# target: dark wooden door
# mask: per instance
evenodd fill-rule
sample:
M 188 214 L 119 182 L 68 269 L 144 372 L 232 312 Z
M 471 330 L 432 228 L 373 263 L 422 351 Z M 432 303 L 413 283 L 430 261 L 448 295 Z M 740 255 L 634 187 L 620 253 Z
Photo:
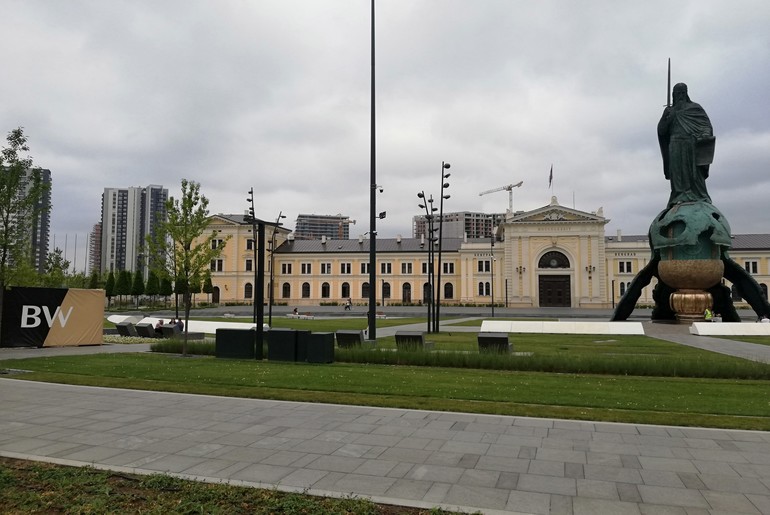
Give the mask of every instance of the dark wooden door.
M 539 277 L 539 303 L 540 307 L 571 307 L 570 280 L 570 275 L 544 275 Z

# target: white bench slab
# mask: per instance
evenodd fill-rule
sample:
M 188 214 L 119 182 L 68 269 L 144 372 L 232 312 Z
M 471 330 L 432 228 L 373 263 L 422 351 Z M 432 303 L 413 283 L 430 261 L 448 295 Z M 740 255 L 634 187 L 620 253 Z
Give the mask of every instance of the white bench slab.
M 642 322 L 584 321 L 580 320 L 558 321 L 511 321 L 483 320 L 480 332 L 534 333 L 553 334 L 586 334 L 645 335 Z
M 690 333 L 694 335 L 705 336 L 770 336 L 770 324 L 766 323 L 753 323 L 731 322 L 713 323 L 715 322 L 695 322 L 690 327 Z

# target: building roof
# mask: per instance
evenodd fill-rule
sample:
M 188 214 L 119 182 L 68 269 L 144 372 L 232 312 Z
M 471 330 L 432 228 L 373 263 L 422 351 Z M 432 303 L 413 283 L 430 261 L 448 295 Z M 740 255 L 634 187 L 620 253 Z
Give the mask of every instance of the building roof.
M 731 250 L 770 250 L 770 234 L 738 234 L 732 236 Z M 609 243 L 625 243 L 642 242 L 648 245 L 649 240 L 648 235 L 628 235 L 622 234 L 619 240 L 617 236 L 605 236 L 605 241 Z
M 370 249 L 369 245 L 370 239 L 328 239 L 324 240 L 287 240 L 275 250 L 277 254 L 284 254 L 339 253 L 368 253 Z M 426 251 L 422 238 L 376 238 L 376 249 L 378 253 L 417 252 Z M 442 251 L 451 252 L 457 252 L 466 240 L 459 238 L 443 238 Z M 489 239 L 468 239 L 467 243 L 489 242 Z

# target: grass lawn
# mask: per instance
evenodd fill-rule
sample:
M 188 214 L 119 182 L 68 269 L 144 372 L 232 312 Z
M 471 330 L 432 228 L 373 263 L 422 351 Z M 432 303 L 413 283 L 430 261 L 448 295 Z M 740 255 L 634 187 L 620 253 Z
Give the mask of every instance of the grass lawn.
M 182 358 L 175 355 L 121 354 L 96 355 L 0 361 L 0 367 L 35 371 L 15 378 L 76 384 L 259 398 L 501 414 L 660 424 L 670 424 L 770 430 L 770 381 L 569 374 L 340 363 L 322 365 L 214 359 L 209 357 Z
M 726 339 L 736 341 L 740 341 L 757 344 L 766 345 L 770 345 L 770 336 L 742 336 L 738 337 L 732 336 L 720 336 L 721 339 Z
M 3 513 L 125 513 L 173 514 L 192 513 L 252 514 L 263 515 L 273 514 L 346 515 L 396 515 L 447 514 L 442 510 L 427 510 L 387 505 L 379 505 L 364 499 L 346 498 L 342 499 L 316 497 L 295 493 L 285 493 L 274 490 L 190 481 L 159 474 L 144 476 L 99 470 L 87 467 L 69 467 L 37 462 L 0 458 L 0 505 Z

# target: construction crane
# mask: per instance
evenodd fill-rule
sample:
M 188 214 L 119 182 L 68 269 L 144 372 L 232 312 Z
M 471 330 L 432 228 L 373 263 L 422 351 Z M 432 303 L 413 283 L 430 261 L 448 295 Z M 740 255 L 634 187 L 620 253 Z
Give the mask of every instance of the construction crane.
M 508 191 L 509 195 L 509 206 L 508 211 L 513 214 L 513 188 L 522 187 L 523 181 L 496 188 L 479 193 L 479 196 L 500 191 Z
M 343 225 L 356 224 L 356 220 L 352 220 L 348 218 L 345 219 L 338 222 L 338 237 L 339 239 L 343 239 L 343 235 L 344 233 L 343 229 Z M 338 216 L 343 216 L 340 214 L 338 214 Z

